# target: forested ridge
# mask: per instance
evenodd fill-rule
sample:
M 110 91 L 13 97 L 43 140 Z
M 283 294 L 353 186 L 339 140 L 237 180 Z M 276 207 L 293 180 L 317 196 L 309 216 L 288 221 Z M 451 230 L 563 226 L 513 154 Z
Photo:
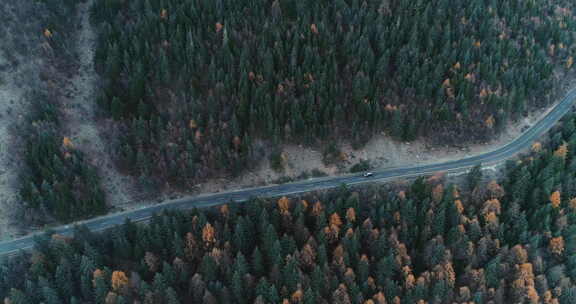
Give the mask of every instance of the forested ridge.
M 210 209 L 156 215 L 147 226 L 127 223 L 104 234 L 95 234 L 80 226 L 72 238 L 50 233 L 38 238 L 34 251 L 11 258 L 0 265 L 0 294 L 6 295 L 5 303 L 346 303 L 576 303 L 576 156 L 576 117 L 572 113 L 563 123 L 562 128 L 555 128 L 547 144 L 535 143 L 529 153 L 518 160 L 507 162 L 505 177 L 499 181 L 483 181 L 479 167 L 472 170 L 464 184 L 459 186 L 444 183 L 440 175 L 419 178 L 411 184 L 338 189 L 296 197 L 253 201 L 243 204 L 224 205 Z
M 422 136 L 446 143 L 481 141 L 498 132 L 509 120 L 517 118 L 529 108 L 541 108 L 550 101 L 546 97 L 553 87 L 554 73 L 560 74 L 573 65 L 574 2 L 565 0 L 460 1 L 338 0 L 333 1 L 259 0 L 247 1 L 213 0 L 97 1 L 93 9 L 93 20 L 100 33 L 95 62 L 106 82 L 99 102 L 116 124 L 116 151 L 118 162 L 128 172 L 183 184 L 191 184 L 219 173 L 236 173 L 260 158 L 261 152 L 254 144 L 256 139 L 263 139 L 274 145 L 287 142 L 324 144 L 328 141 L 350 140 L 357 148 L 374 134 L 384 131 L 399 139 L 410 140 Z

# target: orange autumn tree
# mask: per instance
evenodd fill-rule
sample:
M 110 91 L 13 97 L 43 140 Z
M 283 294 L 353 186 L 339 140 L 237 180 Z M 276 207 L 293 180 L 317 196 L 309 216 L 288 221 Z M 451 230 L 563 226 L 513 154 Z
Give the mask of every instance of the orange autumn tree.
M 493 128 L 495 123 L 495 119 L 493 115 L 490 115 L 485 121 L 485 125 L 488 129 L 492 129 Z
M 570 199 L 569 203 L 569 207 L 573 210 L 576 210 L 576 197 L 571 199 Z
M 292 295 L 291 298 L 291 302 L 294 303 L 302 303 L 303 293 L 302 289 L 298 288 Z
M 501 207 L 500 203 L 498 199 L 490 199 L 492 200 L 487 200 L 484 204 L 482 210 L 482 214 L 486 216 L 488 214 L 491 212 L 494 212 L 496 216 L 497 215 L 500 215 L 501 211 Z
M 67 149 L 69 149 L 73 147 L 73 145 L 71 139 L 68 137 L 63 137 L 62 144 L 63 147 Z
M 277 204 L 281 214 L 284 215 L 288 215 L 290 214 L 289 207 L 289 203 L 290 203 L 289 199 L 285 196 L 282 196 L 277 202 Z
M 315 262 L 316 257 L 316 253 L 313 247 L 308 243 L 306 244 L 305 244 L 301 252 L 300 258 L 300 262 L 304 265 L 308 267 L 313 267 Z
M 558 190 L 554 192 L 550 195 L 550 199 L 549 197 L 551 203 L 554 208 L 558 208 L 560 206 L 561 202 L 561 196 L 559 191 Z
M 121 271 L 114 271 L 112 274 L 111 285 L 112 283 L 112 288 L 114 291 L 118 291 L 127 286 L 129 281 L 125 273 Z
M 339 235 L 340 231 L 340 227 L 342 224 L 342 222 L 338 213 L 334 213 L 330 216 L 329 220 L 329 224 L 325 227 L 324 228 L 324 232 L 328 239 L 332 241 L 336 241 Z
M 330 226 L 333 227 L 339 228 L 342 224 L 341 218 L 340 217 L 338 213 L 333 213 L 330 217 Z
M 356 213 L 354 209 L 352 208 L 348 208 L 346 214 L 346 219 L 350 222 L 355 222 L 356 218 Z
M 564 142 L 563 144 L 559 146 L 557 150 L 554 152 L 554 156 L 564 159 L 566 158 L 568 152 L 568 148 L 567 143 Z
M 202 237 L 205 247 L 208 248 L 212 247 L 215 243 L 216 241 L 215 234 L 215 230 L 213 226 L 209 223 L 208 223 L 203 227 L 202 232 Z

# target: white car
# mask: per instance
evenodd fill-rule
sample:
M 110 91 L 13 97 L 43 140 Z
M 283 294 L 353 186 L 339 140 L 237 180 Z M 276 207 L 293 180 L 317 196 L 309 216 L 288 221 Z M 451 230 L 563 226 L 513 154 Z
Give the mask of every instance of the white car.
M 369 177 L 373 176 L 373 172 L 367 172 L 362 175 L 365 177 Z

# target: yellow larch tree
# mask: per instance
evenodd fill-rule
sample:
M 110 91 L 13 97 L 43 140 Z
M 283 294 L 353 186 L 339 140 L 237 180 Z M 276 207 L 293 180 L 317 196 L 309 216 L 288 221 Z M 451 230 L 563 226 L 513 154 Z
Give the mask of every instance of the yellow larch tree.
M 485 215 L 491 212 L 493 212 L 497 215 L 500 215 L 501 211 L 501 207 L 500 203 L 498 199 L 494 198 L 494 199 L 487 200 L 484 204 L 482 210 L 482 214 Z
M 114 271 L 112 274 L 112 280 L 111 278 L 112 287 L 114 291 L 118 291 L 127 286 L 129 281 L 128 278 L 124 272 L 120 271 Z
M 353 208 L 349 208 L 346 213 L 346 219 L 350 222 L 355 222 L 356 218 L 356 213 L 354 209 Z
M 485 125 L 488 129 L 492 129 L 493 128 L 495 123 L 495 119 L 493 115 L 490 115 L 485 121 Z
M 62 144 L 63 147 L 68 149 L 73 147 L 73 145 L 71 139 L 68 137 L 63 137 Z
M 461 214 L 464 210 L 464 208 L 462 204 L 461 200 L 458 199 L 454 201 L 455 206 L 458 212 L 459 213 Z
M 202 238 L 206 247 L 211 247 L 216 241 L 215 234 L 215 230 L 213 226 L 209 223 L 208 223 L 203 227 L 202 232 Z
M 538 293 L 534 287 L 535 286 L 528 286 L 526 289 L 526 297 L 528 300 L 530 304 L 536 304 L 540 303 L 539 301 L 539 297 Z
M 277 202 L 277 204 L 281 214 L 286 215 L 290 214 L 289 209 L 289 200 L 286 196 L 282 196 Z
M 337 236 L 340 230 L 340 226 L 342 225 L 342 222 L 339 215 L 335 212 L 330 216 L 329 223 L 329 228 L 334 235 L 334 232 L 336 236 Z
M 570 199 L 569 203 L 569 207 L 573 210 L 576 210 L 576 197 L 571 199 Z
M 311 267 L 315 264 L 316 253 L 312 246 L 308 243 L 306 244 L 305 244 L 301 252 L 300 259 L 304 266 Z
M 560 206 L 561 202 L 561 196 L 559 191 L 558 190 L 554 192 L 550 195 L 550 199 L 549 197 L 551 203 L 554 208 L 558 208 Z
M 528 254 L 526 250 L 526 249 L 523 248 L 522 245 L 515 245 L 511 250 L 516 264 L 523 264 L 527 262 L 528 258 Z
M 554 153 L 554 156 L 561 157 L 559 158 L 565 159 L 567 155 L 568 151 L 568 148 L 567 143 L 564 142 Z

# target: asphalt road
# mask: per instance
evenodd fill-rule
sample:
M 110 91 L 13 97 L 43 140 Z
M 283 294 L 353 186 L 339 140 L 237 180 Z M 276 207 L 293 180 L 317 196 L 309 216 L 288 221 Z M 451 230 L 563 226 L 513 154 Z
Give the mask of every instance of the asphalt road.
M 478 155 L 448 162 L 417 166 L 378 170 L 373 172 L 373 176 L 367 178 L 359 174 L 320 178 L 284 184 L 253 188 L 248 188 L 236 191 L 203 195 L 172 200 L 160 204 L 138 209 L 109 215 L 75 223 L 74 225 L 82 224 L 93 231 L 102 231 L 123 223 L 127 219 L 136 222 L 148 220 L 154 213 L 158 213 L 164 210 L 183 210 L 195 208 L 204 208 L 230 202 L 242 202 L 254 197 L 271 197 L 288 195 L 324 189 L 334 188 L 344 184 L 350 185 L 373 182 L 383 182 L 396 178 L 409 177 L 441 171 L 448 172 L 466 170 L 480 163 L 484 165 L 503 161 L 528 148 L 532 143 L 546 132 L 567 113 L 571 110 L 574 101 L 576 97 L 576 89 L 572 89 L 557 106 L 542 119 L 528 129 L 513 141 L 493 151 Z M 0 243 L 0 256 L 12 254 L 22 250 L 32 248 L 34 244 L 34 236 L 42 232 Z M 65 225 L 53 229 L 56 233 L 64 235 L 72 235 L 73 225 Z

